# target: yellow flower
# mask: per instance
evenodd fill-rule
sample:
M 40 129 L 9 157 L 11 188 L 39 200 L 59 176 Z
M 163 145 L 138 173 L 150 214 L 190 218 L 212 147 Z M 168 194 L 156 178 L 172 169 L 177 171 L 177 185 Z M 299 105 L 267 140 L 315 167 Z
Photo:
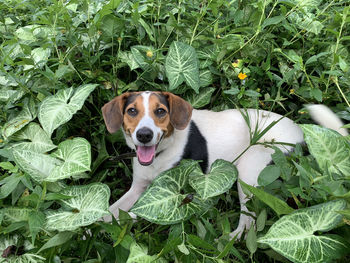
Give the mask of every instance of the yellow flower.
M 290 89 L 289 94 L 294 94 L 295 92 L 295 90 L 294 89 Z
M 146 56 L 150 58 L 153 57 L 153 52 L 150 50 L 149 49 L 146 53 Z
M 0 143 L 3 143 L 3 141 L 4 140 L 0 139 Z
M 243 79 L 247 78 L 247 75 L 244 73 L 240 73 L 239 72 L 238 77 L 240 80 L 245 80 Z

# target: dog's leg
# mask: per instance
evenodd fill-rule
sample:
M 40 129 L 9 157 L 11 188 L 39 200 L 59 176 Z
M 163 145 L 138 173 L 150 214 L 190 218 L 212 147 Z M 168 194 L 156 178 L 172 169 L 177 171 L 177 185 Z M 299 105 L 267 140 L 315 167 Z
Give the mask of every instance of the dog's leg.
M 151 182 L 144 180 L 140 181 L 140 180 L 136 181 L 134 180 L 132 184 L 130 189 L 117 201 L 114 204 L 110 206 L 109 210 L 114 217 L 117 219 L 119 215 L 119 209 L 120 209 L 127 212 L 134 204 L 145 190 L 149 184 Z M 103 217 L 104 222 L 111 222 L 113 217 L 110 215 Z
M 266 166 L 271 160 L 271 155 L 274 151 L 270 148 L 265 147 L 260 145 L 252 146 L 238 161 L 237 168 L 239 173 L 238 175 L 241 180 L 250 185 L 255 186 L 257 185 L 257 180 L 260 173 Z M 240 238 L 243 233 L 245 229 L 249 229 L 254 221 L 252 217 L 245 214 L 241 213 L 238 225 L 236 229 L 230 234 L 231 238 L 235 237 Z M 250 213 L 247 208 L 245 204 L 250 199 L 243 192 L 241 187 L 238 182 L 238 189 L 241 211 Z

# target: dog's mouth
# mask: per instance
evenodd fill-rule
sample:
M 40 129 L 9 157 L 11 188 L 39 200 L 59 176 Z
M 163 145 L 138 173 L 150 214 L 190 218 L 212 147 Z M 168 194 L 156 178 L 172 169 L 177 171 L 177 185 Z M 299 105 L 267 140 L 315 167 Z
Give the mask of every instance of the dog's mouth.
M 154 160 L 156 151 L 157 145 L 154 145 L 150 146 L 136 146 L 136 151 L 139 163 L 142 165 L 147 166 L 151 164 L 152 164 L 153 160 Z

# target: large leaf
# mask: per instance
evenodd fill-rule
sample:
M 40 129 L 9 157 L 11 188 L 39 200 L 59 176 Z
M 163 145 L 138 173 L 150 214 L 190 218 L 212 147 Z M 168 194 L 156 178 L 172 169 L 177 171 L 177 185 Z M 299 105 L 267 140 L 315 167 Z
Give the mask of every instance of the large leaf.
M 95 88 L 98 84 L 87 84 L 79 87 L 75 90 L 72 88 L 70 88 L 58 91 L 57 94 L 47 97 L 42 103 L 39 109 L 38 116 L 40 122 L 44 130 L 51 136 L 52 133 L 56 128 L 70 120 L 75 113 L 82 108 L 84 102 L 89 95 Z
M 238 172 L 236 168 L 233 164 L 225 160 L 217 159 L 211 166 L 209 174 L 205 174 L 201 171 L 200 167 L 196 166 L 194 170 L 190 174 L 189 183 L 201 197 L 203 199 L 205 199 L 219 195 L 229 190 L 237 178 Z
M 31 100 L 26 100 L 24 103 L 25 105 L 20 113 L 14 118 L 10 120 L 6 123 L 4 124 L 2 132 L 4 138 L 7 138 L 15 133 L 31 122 L 36 116 L 35 103 Z
M 184 43 L 175 41 L 171 45 L 169 49 L 166 59 L 165 67 L 167 76 L 170 84 L 169 89 L 174 90 L 185 81 L 187 84 L 189 86 L 198 93 L 200 85 L 199 70 L 199 63 L 197 57 L 196 52 L 194 48 Z
M 59 144 L 57 151 L 56 151 L 50 155 L 34 152 L 27 150 L 13 149 L 13 155 L 15 160 L 22 170 L 29 174 L 34 180 L 41 182 L 43 181 L 54 182 L 58 180 L 76 176 L 86 171 L 90 171 L 91 157 L 91 151 L 89 142 L 82 138 L 73 138 L 75 139 L 65 141 Z
M 144 218 L 149 221 L 160 224 L 174 224 L 187 219 L 196 213 L 200 213 L 209 207 L 209 201 L 205 202 L 198 196 L 194 195 L 193 200 L 185 204 L 183 201 L 187 199 L 189 194 L 193 194 L 193 192 L 186 192 L 186 187 L 188 184 L 188 179 L 189 175 L 198 164 L 196 161 L 187 161 L 176 167 L 162 173 L 154 180 L 150 186 L 139 199 L 133 207 L 131 211 L 137 215 Z
M 26 127 L 11 137 L 12 140 L 22 141 L 18 143 L 17 143 L 11 147 L 15 147 L 18 150 L 26 150 L 38 153 L 44 153 L 50 151 L 55 148 L 57 147 L 57 146 L 53 144 L 50 138 L 46 132 L 41 128 L 39 124 L 32 122 Z
M 61 193 L 68 196 L 72 196 L 72 198 L 67 200 L 61 200 L 62 208 L 56 211 L 50 211 L 46 213 L 46 228 L 50 230 L 71 231 L 76 229 L 82 226 L 86 226 L 95 222 L 102 217 L 109 214 L 109 202 L 110 192 L 109 187 L 103 184 L 98 183 L 84 186 L 73 186 L 64 189 Z
M 344 176 L 350 176 L 350 146 L 348 141 L 342 136 L 333 130 L 318 126 L 316 125 L 306 124 L 304 125 L 300 125 L 304 133 L 305 140 L 308 146 L 310 152 L 315 158 L 321 169 L 326 170 L 328 169 L 330 172 L 337 173 L 341 172 Z
M 148 252 L 148 250 L 146 246 L 137 244 L 136 242 L 133 242 L 130 247 L 130 253 L 128 258 L 127 263 L 166 263 L 167 261 L 162 258 L 157 258 L 157 255 L 155 255 L 151 256 L 147 254 Z
M 82 138 L 73 138 L 75 139 L 65 141 L 59 144 L 57 150 L 51 156 L 55 157 L 60 160 L 64 160 L 64 163 L 54 169 L 46 180 L 49 181 L 57 181 L 57 180 L 75 176 L 87 171 L 90 171 L 91 157 L 91 148 L 90 144 L 86 139 Z
M 315 231 L 320 231 L 325 232 L 330 230 L 337 226 L 342 220 L 342 216 L 335 211 L 344 209 L 347 203 L 343 200 L 336 200 L 296 211 L 289 215 L 283 217 L 273 224 L 266 235 L 258 239 L 259 243 L 267 244 L 276 251 L 294 262 L 306 262 L 310 263 L 317 262 L 328 262 L 332 259 L 338 258 L 343 254 L 349 251 L 346 243 L 338 237 L 334 235 L 315 235 Z

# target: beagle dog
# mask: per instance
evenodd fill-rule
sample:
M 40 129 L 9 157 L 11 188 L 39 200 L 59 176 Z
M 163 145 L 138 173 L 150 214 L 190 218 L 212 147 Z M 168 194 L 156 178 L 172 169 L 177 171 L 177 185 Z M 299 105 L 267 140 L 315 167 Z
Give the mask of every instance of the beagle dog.
M 130 189 L 117 201 L 109 209 L 114 218 L 118 218 L 119 209 L 127 211 L 131 208 L 152 181 L 162 172 L 175 166 L 183 159 L 201 160 L 200 165 L 203 172 L 208 172 L 211 165 L 216 159 L 222 159 L 232 162 L 245 150 L 250 143 L 250 132 L 256 129 L 262 131 L 274 121 L 278 121 L 258 142 L 272 142 L 285 153 L 292 151 L 293 147 L 288 145 L 304 142 L 303 135 L 301 128 L 291 120 L 275 113 L 262 110 L 249 109 L 245 113 L 249 115 L 249 127 L 240 110 L 234 109 L 217 112 L 193 109 L 191 105 L 180 97 L 168 92 L 128 92 L 117 97 L 103 106 L 102 111 L 104 120 L 108 131 L 113 134 L 121 128 L 125 137 L 127 145 L 137 153 L 137 157 L 133 157 L 133 181 Z M 241 180 L 253 186 L 257 186 L 257 180 L 260 173 L 272 160 L 271 155 L 275 150 L 263 145 L 254 145 L 242 154 L 235 163 Z M 231 237 L 240 237 L 244 231 L 251 226 L 253 219 L 245 213 L 241 213 L 237 229 L 231 233 Z M 247 198 L 238 182 L 238 189 L 241 211 L 248 212 L 246 206 Z M 330 127 L 342 133 L 340 121 Z M 329 113 L 329 120 L 339 120 L 334 113 Z M 103 220 L 111 221 L 112 217 L 107 215 Z M 313 108 L 313 114 L 317 115 L 318 109 Z M 279 141 L 287 144 L 278 144 Z M 324 112 L 321 107 L 320 113 Z M 323 125 L 327 126 L 326 120 Z

